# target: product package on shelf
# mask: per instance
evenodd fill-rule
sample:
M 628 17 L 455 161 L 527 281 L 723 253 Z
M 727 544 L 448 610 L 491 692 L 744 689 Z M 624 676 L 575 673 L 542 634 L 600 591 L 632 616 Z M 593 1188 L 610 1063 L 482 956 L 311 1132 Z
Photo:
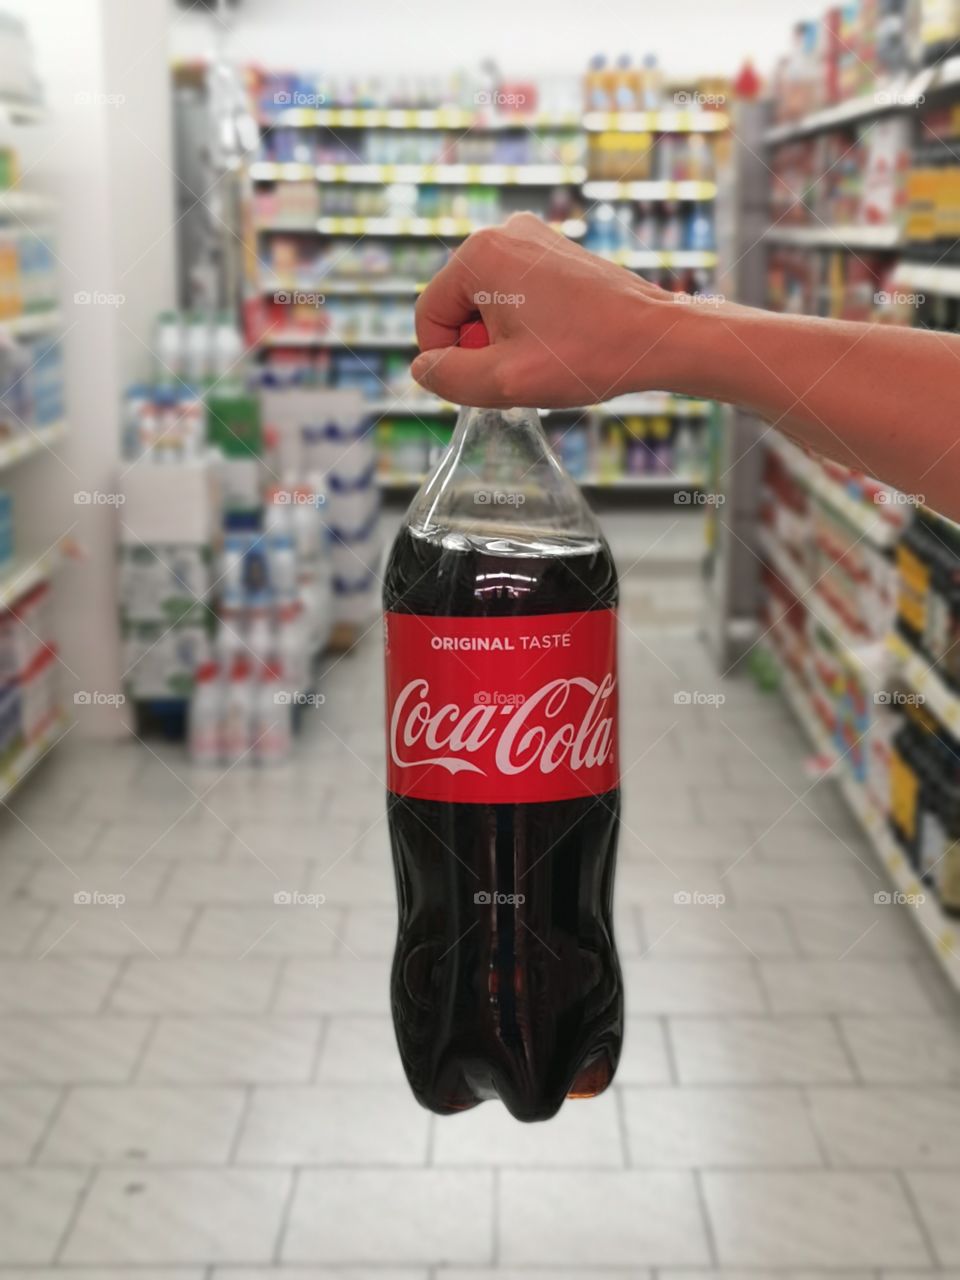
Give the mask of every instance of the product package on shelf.
M 333 572 L 333 606 L 335 625 L 341 629 L 334 637 L 334 643 L 344 644 L 375 617 L 379 600 L 379 575 L 376 567 L 382 551 L 374 430 L 363 397 L 357 390 L 333 390 L 287 383 L 263 386 L 262 399 L 264 420 L 274 441 L 276 469 L 280 475 L 302 477 L 309 483 L 319 483 L 326 497 L 322 517 L 331 537 Z
M 32 745 L 50 726 L 58 715 L 59 703 L 56 650 L 50 586 L 42 582 L 8 609 L 0 611 L 0 765 L 5 765 L 19 751 Z
M 123 498 L 119 554 L 119 590 L 127 695 L 133 703 L 181 701 L 189 696 L 197 666 L 210 658 L 214 623 L 209 603 L 212 583 L 212 557 L 219 521 L 220 498 L 216 468 L 209 458 L 159 465 L 154 453 L 129 464 L 118 486 Z

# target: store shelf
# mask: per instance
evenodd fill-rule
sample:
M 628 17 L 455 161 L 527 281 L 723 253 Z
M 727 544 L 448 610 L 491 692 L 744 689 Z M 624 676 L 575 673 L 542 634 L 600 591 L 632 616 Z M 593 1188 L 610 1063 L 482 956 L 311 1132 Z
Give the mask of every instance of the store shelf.
M 427 416 L 446 416 L 459 413 L 459 406 L 432 396 L 418 394 L 403 398 L 385 398 L 368 401 L 365 407 L 372 413 L 380 415 L 393 415 L 397 416 L 408 414 Z
M 813 227 L 770 227 L 763 237 L 766 242 L 787 247 L 828 248 L 842 248 L 850 250 L 896 250 L 902 243 L 900 227 L 894 225 L 831 227 L 817 225 Z
M 796 121 L 775 126 L 765 133 L 764 142 L 774 145 L 820 131 L 824 131 L 875 116 L 914 108 L 928 89 L 932 78 L 932 72 L 923 72 L 915 77 L 899 79 L 873 91 L 808 115 Z
M 12 124 L 21 125 L 30 125 L 44 122 L 49 117 L 45 105 L 38 103 L 31 103 L 18 100 L 0 97 L 0 118 Z
M 766 446 L 777 454 L 794 475 L 806 485 L 819 499 L 847 521 L 860 534 L 873 545 L 882 550 L 890 549 L 900 538 L 903 530 L 885 518 L 878 508 L 850 494 L 828 476 L 814 460 L 778 432 L 772 432 L 764 438 Z
M 918 653 L 898 634 L 894 633 L 889 638 L 888 645 L 901 674 L 914 691 L 922 695 L 928 708 L 952 733 L 960 735 L 960 697 L 951 690 L 934 666 Z
M 944 915 L 930 890 L 921 883 L 889 832 L 884 816 L 870 799 L 864 786 L 848 772 L 841 772 L 837 780 L 838 789 L 868 838 L 876 855 L 898 890 L 912 900 L 897 905 L 911 913 L 923 936 L 955 989 L 960 990 L 960 928 Z M 813 709 L 799 681 L 785 667 L 777 654 L 782 692 L 787 703 L 818 754 L 835 757 L 837 750 Z
M 757 534 L 758 545 L 763 557 L 781 581 L 786 584 L 818 624 L 823 627 L 843 651 L 846 658 L 855 664 L 875 683 L 877 677 L 874 660 L 878 645 L 855 634 L 816 586 L 810 582 L 770 531 L 761 527 Z
M 260 114 L 260 123 L 266 127 L 385 128 L 411 130 L 440 130 L 461 129 L 479 132 L 494 132 L 528 128 L 551 129 L 572 129 L 581 127 L 581 116 L 572 114 L 517 114 L 494 116 L 489 113 L 453 107 L 434 109 L 303 107 L 289 106 L 274 112 Z
M 891 280 L 891 289 L 898 291 L 953 297 L 960 297 L 960 266 L 905 261 L 901 260 L 895 267 Z
M 46 449 L 66 435 L 66 422 L 61 420 L 50 425 L 23 432 L 10 440 L 0 440 L 0 470 L 7 468 L 28 457 Z
M 58 329 L 62 326 L 62 316 L 58 309 L 50 309 L 44 311 L 27 313 L 6 319 L 0 320 L 0 335 L 11 338 L 28 337 Z
M 61 559 L 61 552 L 57 546 L 38 557 L 27 555 L 15 557 L 12 563 L 0 568 L 0 609 L 8 608 L 39 584 L 47 580 L 56 569 Z
M 622 182 L 588 181 L 583 184 L 583 194 L 587 199 L 606 200 L 685 201 L 705 201 L 714 199 L 717 194 L 717 186 L 714 182 L 691 181 L 644 181 Z
M 636 415 L 653 416 L 676 416 L 701 417 L 709 415 L 712 409 L 712 402 L 701 400 L 691 400 L 661 392 L 647 392 L 616 397 L 597 406 L 596 410 L 605 416 L 619 417 Z
M 660 111 L 611 113 L 591 112 L 583 116 L 583 127 L 588 132 L 600 132 L 709 133 L 725 131 L 729 126 L 729 117 L 722 111 L 674 110 L 658 110 Z
M 598 476 L 574 477 L 581 487 L 607 491 L 675 492 L 679 490 L 698 490 L 705 486 L 704 476 L 638 475 L 603 478 Z M 425 480 L 425 475 L 389 475 L 377 477 L 378 486 L 385 490 L 401 490 L 418 487 Z
M 40 194 L 14 189 L 0 191 L 0 217 L 5 215 L 22 219 L 53 216 L 57 209 L 56 202 Z
M 580 165 L 542 164 L 327 164 L 278 163 L 262 161 L 250 164 L 249 175 L 253 181 L 308 181 L 312 179 L 326 183 L 384 184 L 471 185 L 475 184 L 533 186 L 580 185 L 586 178 L 586 168 Z
M 27 747 L 21 749 L 6 766 L 0 769 L 0 802 L 5 801 L 38 762 L 60 739 L 66 731 L 69 723 L 67 718 L 61 711 L 53 720 L 39 737 Z
M 256 230 L 264 232 L 311 232 L 331 236 L 388 236 L 411 237 L 464 238 L 486 225 L 459 218 L 376 218 L 343 216 L 339 217 L 323 217 L 298 221 L 281 219 L 258 222 Z M 571 239 L 581 238 L 585 234 L 586 224 L 578 218 L 550 225 Z
M 325 297 L 346 296 L 417 296 L 425 287 L 425 283 L 393 277 L 380 279 L 329 279 L 323 278 L 311 281 L 275 280 L 264 279 L 261 283 L 262 292 L 269 294 L 303 292 L 319 293 Z
M 397 338 L 380 335 L 357 335 L 353 337 L 345 338 L 305 329 L 274 329 L 266 331 L 257 345 L 277 347 L 385 350 L 406 350 L 417 346 L 416 336 L 412 332 L 407 338 Z
M 632 250 L 599 251 L 598 256 L 629 269 L 662 268 L 703 268 L 707 269 L 715 267 L 718 261 L 718 253 L 711 251 L 679 250 L 675 251 Z

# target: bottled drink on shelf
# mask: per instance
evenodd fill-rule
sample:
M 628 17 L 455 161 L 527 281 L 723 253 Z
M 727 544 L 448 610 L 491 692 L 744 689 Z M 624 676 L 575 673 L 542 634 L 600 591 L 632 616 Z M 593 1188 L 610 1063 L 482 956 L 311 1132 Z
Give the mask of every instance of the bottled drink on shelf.
M 456 1112 L 498 1096 L 519 1120 L 552 1117 L 566 1097 L 594 1097 L 610 1084 L 621 1052 L 623 991 L 610 916 L 619 818 L 616 638 L 617 575 L 609 549 L 578 488 L 552 456 L 534 411 L 464 409 L 447 454 L 416 496 L 392 548 L 385 579 L 389 822 L 399 903 L 399 933 L 392 971 L 392 1009 L 402 1061 L 417 1100 L 438 1113 Z M 460 345 L 486 345 L 485 331 L 480 323 L 464 326 Z

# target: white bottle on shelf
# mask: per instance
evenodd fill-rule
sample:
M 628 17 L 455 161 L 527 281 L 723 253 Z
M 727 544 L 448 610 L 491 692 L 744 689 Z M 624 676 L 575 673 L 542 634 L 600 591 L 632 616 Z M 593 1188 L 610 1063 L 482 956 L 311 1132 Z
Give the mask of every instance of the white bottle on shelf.
M 218 765 L 222 759 L 223 693 L 218 664 L 211 662 L 202 664 L 196 672 L 194 688 L 189 711 L 189 746 L 191 759 L 194 764 L 203 767 Z
M 223 742 L 223 758 L 225 763 L 233 764 L 241 760 L 252 747 L 254 740 L 254 720 L 253 687 L 249 663 L 245 658 L 234 658 L 226 694 Z
M 292 717 L 293 710 L 291 693 L 285 686 L 280 666 L 266 664 L 261 668 L 259 681 L 256 687 L 255 752 L 257 762 L 262 765 L 274 765 L 282 763 L 288 759 L 291 753 L 293 732 Z

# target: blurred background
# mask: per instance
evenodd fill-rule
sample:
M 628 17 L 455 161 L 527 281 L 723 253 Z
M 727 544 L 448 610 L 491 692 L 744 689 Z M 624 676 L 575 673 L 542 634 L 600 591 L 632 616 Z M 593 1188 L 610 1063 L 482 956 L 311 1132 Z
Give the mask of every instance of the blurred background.
M 613 1088 L 539 1126 L 518 1126 L 497 1102 L 442 1120 L 417 1107 L 404 1082 L 391 1027 L 387 981 L 397 922 L 384 804 L 381 596 L 382 563 L 409 500 L 449 443 L 457 412 L 410 380 L 415 296 L 469 232 L 530 208 L 589 250 L 661 284 L 690 308 L 728 299 L 783 311 L 956 331 L 960 296 L 960 5 L 954 0 L 802 0 L 573 5 L 308 4 L 306 0 L 3 0 L 0 6 L 0 1276 L 260 1277 L 277 1272 L 367 1280 L 739 1276 L 960 1274 L 960 531 L 923 500 L 801 450 L 744 411 L 656 391 L 542 416 L 549 442 L 599 514 L 621 571 L 624 816 L 615 904 L 628 1014 L 625 1056 Z

